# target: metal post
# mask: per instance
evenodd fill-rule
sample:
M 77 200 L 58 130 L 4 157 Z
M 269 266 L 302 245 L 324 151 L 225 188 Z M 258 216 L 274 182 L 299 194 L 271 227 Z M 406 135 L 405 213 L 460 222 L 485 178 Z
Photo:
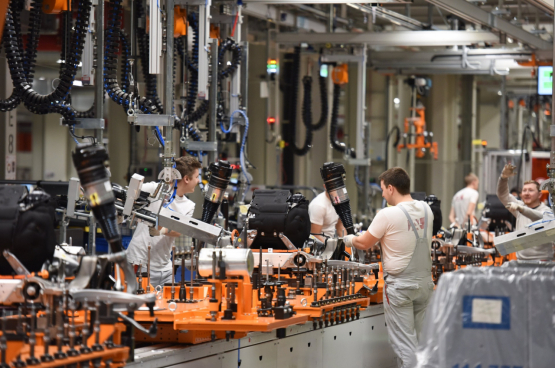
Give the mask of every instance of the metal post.
M 208 141 L 212 142 L 216 141 L 217 110 L 218 106 L 217 92 L 218 88 L 218 76 L 219 72 L 218 57 L 218 39 L 213 39 L 211 47 L 211 78 L 210 93 L 211 97 L 209 101 L 210 109 L 210 116 L 208 130 Z M 215 162 L 216 158 L 217 152 L 211 150 L 208 154 L 208 159 L 209 163 Z
M 164 110 L 165 115 L 173 115 L 173 103 L 174 87 L 173 83 L 174 53 L 174 0 L 166 0 L 166 43 L 167 43 L 165 59 L 164 88 Z M 173 127 L 165 127 L 165 142 L 164 157 L 172 157 L 173 151 L 172 143 L 173 135 Z
M 555 111 L 555 100 L 553 97 L 555 97 L 555 83 L 553 83 L 553 74 L 552 72 L 552 109 L 551 111 L 552 123 L 550 127 L 551 147 L 550 159 L 550 163 L 547 170 L 550 184 L 550 194 L 552 202 L 552 210 L 555 214 L 555 150 L 555 117 L 553 112 Z M 555 58 L 553 60 L 554 70 L 555 68 Z M 553 39 L 553 43 L 555 46 L 555 36 Z M 553 55 L 555 56 L 555 47 L 553 50 Z M 555 26 L 555 16 L 554 18 L 554 28 Z
M 95 111 L 97 119 L 102 119 L 104 112 L 104 85 L 103 81 L 104 61 L 103 55 L 104 53 L 104 1 L 98 1 L 96 8 L 96 28 L 95 30 L 97 42 L 97 53 L 96 57 L 97 61 L 97 65 L 95 79 Z M 95 129 L 95 136 L 99 144 L 103 145 L 103 129 Z
M 95 241 L 96 237 L 96 221 L 94 216 L 91 212 L 91 216 L 89 218 L 89 238 L 88 240 L 89 242 L 88 246 L 87 251 L 89 255 L 95 255 L 96 253 L 96 245 Z
M 508 149 L 508 143 L 507 120 L 507 113 L 506 82 L 506 76 L 502 76 L 501 79 L 501 109 L 500 113 L 501 117 L 500 122 L 500 149 Z

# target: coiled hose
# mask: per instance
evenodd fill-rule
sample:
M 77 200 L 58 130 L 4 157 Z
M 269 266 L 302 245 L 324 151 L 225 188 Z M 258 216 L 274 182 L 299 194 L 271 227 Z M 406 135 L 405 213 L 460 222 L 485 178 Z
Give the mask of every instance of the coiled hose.
M 117 53 L 120 40 L 122 8 L 121 0 L 110 0 L 111 8 L 108 19 L 108 28 L 106 34 L 105 65 L 104 72 L 104 87 L 111 99 L 118 104 L 123 106 L 126 110 L 133 109 L 137 109 L 146 114 L 158 113 L 159 111 L 153 102 L 145 97 L 133 96 L 138 102 L 137 107 L 130 94 L 122 90 L 118 83 L 117 76 Z
M 356 154 L 355 151 L 351 150 L 346 147 L 346 144 L 337 140 L 337 136 L 338 128 L 337 124 L 340 94 L 341 90 L 341 86 L 338 84 L 334 84 L 333 97 L 332 112 L 330 126 L 330 143 L 333 149 L 349 155 L 353 158 L 356 158 Z
M 23 61 L 24 71 L 27 76 L 27 82 L 32 84 L 36 57 L 36 51 L 38 44 L 38 40 L 40 29 L 41 20 L 40 13 L 41 15 L 42 0 L 36 0 L 32 2 L 29 18 L 29 29 L 27 45 Z M 21 35 L 21 31 L 20 14 L 23 9 L 23 2 L 16 0 L 11 0 L 10 7 L 13 11 L 12 16 L 14 28 L 16 35 L 19 50 L 23 50 Z M 15 87 L 15 85 L 11 94 L 6 100 L 0 100 L 0 111 L 5 112 L 15 109 L 21 102 Z
M 228 119 L 225 114 L 225 102 L 222 91 L 223 91 L 223 81 L 234 74 L 240 65 L 242 54 L 242 48 L 233 39 L 228 37 L 220 46 L 218 52 L 218 61 L 219 65 L 218 80 L 218 102 L 216 119 L 220 126 L 223 126 L 223 122 Z M 225 53 L 229 51 L 233 54 L 229 65 L 224 68 L 222 68 L 225 64 Z
M 319 121 L 316 124 L 312 125 L 312 114 L 311 107 L 312 101 L 311 97 L 312 87 L 312 77 L 307 75 L 303 79 L 304 98 L 303 99 L 303 121 L 306 127 L 310 126 L 311 131 L 317 131 L 321 129 L 326 125 L 328 118 L 328 107 L 327 86 L 325 77 L 319 76 L 319 83 L 321 107 L 321 113 Z
M 299 149 L 296 145 L 297 102 L 298 98 L 298 85 L 300 73 L 301 55 L 300 57 L 301 49 L 298 45 L 295 49 L 293 57 L 293 67 L 292 78 L 291 78 L 293 86 L 291 96 L 291 109 L 290 107 L 291 114 L 290 118 L 291 140 L 290 146 L 293 150 L 294 154 L 301 156 L 306 155 L 310 150 L 312 143 L 312 132 L 311 125 L 306 125 L 307 121 L 305 119 L 305 125 L 306 129 L 304 145 Z M 303 104 L 303 118 L 307 115 L 306 104 Z
M 6 20 L 4 34 L 4 43 L 12 80 L 15 90 L 16 96 L 21 99 L 28 110 L 33 113 L 39 114 L 58 113 L 64 117 L 66 124 L 71 125 L 75 123 L 75 110 L 64 102 L 71 89 L 80 59 L 83 48 L 83 43 L 91 5 L 90 0 L 82 0 L 79 5 L 75 26 L 71 41 L 71 55 L 69 56 L 64 69 L 60 76 L 60 82 L 56 89 L 48 95 L 41 95 L 33 90 L 31 85 L 28 81 L 26 73 L 23 65 L 24 58 L 21 37 L 14 22 L 13 12 L 12 8 L 8 9 L 6 16 Z
M 139 56 L 141 60 L 142 71 L 146 86 L 145 96 L 153 102 L 159 112 L 163 111 L 163 105 L 157 93 L 157 75 L 149 73 L 149 37 L 146 32 L 146 28 L 137 28 L 136 32 L 139 51 Z M 137 11 L 138 17 L 143 17 L 145 13 L 142 1 L 137 1 Z

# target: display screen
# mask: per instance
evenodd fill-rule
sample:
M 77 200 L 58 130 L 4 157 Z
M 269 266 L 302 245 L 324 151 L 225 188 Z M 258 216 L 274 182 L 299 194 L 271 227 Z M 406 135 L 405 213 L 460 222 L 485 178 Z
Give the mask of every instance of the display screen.
M 539 66 L 538 69 L 538 95 L 552 95 L 552 82 L 553 66 Z

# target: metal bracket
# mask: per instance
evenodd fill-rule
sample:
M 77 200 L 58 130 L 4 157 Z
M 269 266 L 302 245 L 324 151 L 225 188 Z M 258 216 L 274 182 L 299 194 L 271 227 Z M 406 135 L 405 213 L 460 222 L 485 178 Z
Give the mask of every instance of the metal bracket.
M 198 151 L 213 152 L 217 151 L 217 142 L 210 142 L 190 141 L 186 140 L 185 142 L 180 143 L 180 147 L 193 151 Z
M 279 233 L 279 237 L 285 245 L 289 250 L 297 250 L 297 247 L 289 240 L 287 236 L 286 237 L 283 233 Z
M 69 181 L 68 190 L 68 197 L 67 212 L 66 216 L 71 218 L 75 218 L 75 205 L 79 197 L 80 182 L 79 179 L 71 177 Z
M 169 126 L 173 127 L 174 123 L 174 116 L 170 115 L 143 114 L 128 116 L 128 123 L 135 125 L 142 126 Z
M 366 159 L 356 159 L 348 157 L 347 162 L 349 165 L 360 166 L 371 166 L 371 160 L 370 158 Z
M 18 275 L 30 275 L 30 273 L 26 268 L 17 258 L 17 257 L 10 252 L 4 249 L 3 254 L 3 255 L 6 259 L 10 265 Z
M 133 205 L 136 199 L 139 197 L 141 188 L 144 180 L 144 177 L 140 175 L 135 173 L 132 177 L 130 181 L 128 189 L 125 203 L 124 207 L 123 214 L 127 216 L 130 216 L 133 209 Z
M 77 129 L 105 129 L 105 120 L 103 119 L 91 118 L 78 118 L 73 126 Z M 64 125 L 65 120 L 64 118 L 60 118 L 60 125 Z

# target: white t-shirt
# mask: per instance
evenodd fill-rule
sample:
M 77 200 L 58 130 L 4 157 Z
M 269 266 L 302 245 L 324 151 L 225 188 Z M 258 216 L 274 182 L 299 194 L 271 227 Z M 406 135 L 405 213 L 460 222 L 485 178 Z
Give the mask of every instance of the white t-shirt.
M 164 235 L 151 237 L 149 233 L 149 227 L 142 222 L 138 224 L 126 253 L 129 262 L 135 265 L 141 264 L 146 267 L 148 255 L 148 245 L 151 245 L 151 260 L 150 264 L 151 270 L 160 271 L 166 271 L 171 270 L 171 249 L 175 241 L 174 237 Z M 175 198 L 168 208 L 186 216 L 192 216 L 195 208 L 195 204 L 185 196 L 181 197 L 177 196 Z M 150 193 L 154 192 L 158 184 L 155 182 L 143 183 L 141 190 Z M 148 210 L 157 213 L 162 201 L 158 201 L 150 204 Z
M 412 220 L 420 237 L 424 237 L 424 226 L 427 226 L 427 238 L 431 248 L 433 225 L 434 216 L 429 206 L 423 202 L 415 200 L 411 202 L 403 202 L 395 206 L 387 207 L 378 212 L 368 229 L 371 235 L 380 240 L 382 253 L 382 264 L 386 273 L 396 276 L 407 268 L 413 255 L 416 244 L 416 237 L 404 213 L 398 206 L 403 206 L 408 213 Z M 424 207 L 428 213 L 428 222 L 424 225 L 425 216 Z
M 457 223 L 462 226 L 469 221 L 466 216 L 468 209 L 470 203 L 476 204 L 478 201 L 479 193 L 474 189 L 466 187 L 455 194 L 452 201 L 452 206 L 454 210 Z
M 336 227 L 339 218 L 326 192 L 325 191 L 314 198 L 309 205 L 309 214 L 311 223 L 322 226 L 322 232 L 327 236 L 332 237 L 335 235 Z M 342 234 L 338 234 L 340 237 Z

